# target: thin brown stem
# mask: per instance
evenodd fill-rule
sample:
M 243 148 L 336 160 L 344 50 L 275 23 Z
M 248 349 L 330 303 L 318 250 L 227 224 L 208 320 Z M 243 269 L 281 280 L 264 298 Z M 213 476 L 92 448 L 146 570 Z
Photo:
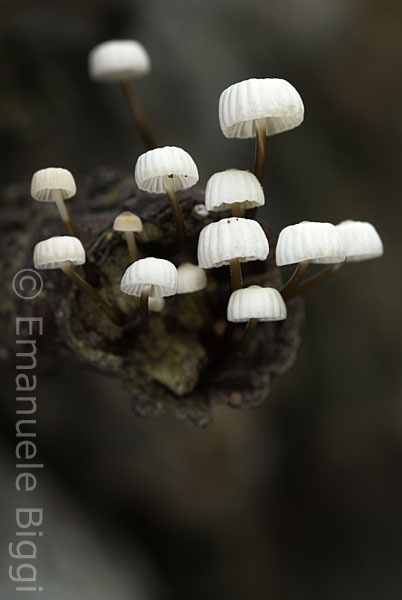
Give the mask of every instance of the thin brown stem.
M 243 208 L 241 203 L 235 203 L 231 205 L 231 209 L 232 217 L 243 217 L 245 212 Z
M 232 291 L 234 291 L 242 288 L 243 283 L 242 282 L 242 274 L 240 260 L 237 258 L 230 260 L 230 270 L 232 287 Z
M 304 282 L 297 287 L 293 288 L 287 299 L 303 293 L 314 287 L 320 283 L 324 281 L 329 277 L 334 274 L 341 269 L 345 262 L 331 264 L 330 265 L 318 273 L 309 278 Z
M 306 260 L 299 263 L 294 271 L 292 275 L 286 283 L 282 286 L 280 290 L 282 297 L 286 300 L 290 296 L 292 292 L 297 286 L 302 279 L 308 267 L 310 261 Z
M 263 183 L 264 169 L 265 164 L 266 148 L 266 138 L 267 134 L 266 127 L 266 119 L 259 119 L 255 121 L 256 131 L 256 143 L 255 164 L 255 168 L 254 172 L 261 184 Z
M 149 150 L 154 149 L 157 145 L 149 125 L 141 102 L 133 83 L 130 81 L 121 81 L 122 90 L 136 124 L 138 130 L 143 140 L 145 147 Z
M 62 270 L 70 279 L 80 287 L 83 292 L 87 294 L 106 315 L 117 325 L 122 326 L 124 323 L 124 317 L 120 312 L 107 303 L 93 287 L 76 273 L 71 262 L 67 261 L 59 265 Z
M 138 251 L 135 238 L 135 233 L 132 231 L 127 231 L 123 233 L 126 240 L 130 259 L 131 264 L 132 263 L 138 260 Z
M 145 286 L 141 294 L 140 299 L 140 308 L 141 328 L 144 333 L 148 331 L 149 325 L 149 300 L 150 290 L 151 286 Z
M 181 207 L 172 183 L 170 177 L 165 177 L 164 185 L 166 193 L 172 209 L 176 224 L 177 237 L 181 245 L 184 245 L 186 234 L 185 224 L 183 215 Z

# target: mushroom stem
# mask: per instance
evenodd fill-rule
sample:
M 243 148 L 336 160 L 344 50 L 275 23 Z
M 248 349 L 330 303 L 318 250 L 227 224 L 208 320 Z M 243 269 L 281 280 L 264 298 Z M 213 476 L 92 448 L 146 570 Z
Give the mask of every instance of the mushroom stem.
M 121 81 L 121 87 L 139 132 L 148 151 L 156 147 L 156 142 L 150 128 L 141 102 L 133 83 L 128 81 Z
M 326 280 L 330 276 L 340 270 L 345 263 L 345 261 L 341 262 L 330 265 L 316 274 L 307 279 L 307 280 L 298 286 L 293 288 L 287 298 L 288 299 L 297 295 L 299 295 L 307 291 L 318 284 Z
M 281 287 L 280 291 L 282 296 L 285 300 L 290 297 L 291 293 L 297 286 L 302 279 L 308 267 L 310 261 L 306 260 L 299 263 L 291 276 L 287 282 Z
M 140 297 L 140 310 L 141 326 L 144 333 L 148 331 L 149 323 L 149 298 L 150 294 L 151 286 L 146 286 L 143 290 Z
M 138 260 L 138 251 L 135 238 L 135 235 L 133 231 L 127 231 L 123 233 L 126 240 L 129 253 L 130 260 L 132 263 Z
M 68 277 L 81 288 L 83 292 L 87 294 L 108 317 L 117 325 L 122 326 L 124 322 L 123 315 L 117 310 L 107 303 L 90 284 L 83 279 L 75 272 L 72 264 L 69 260 L 60 264 L 59 266 Z
M 263 180 L 264 170 L 266 151 L 266 138 L 267 134 L 266 127 L 266 119 L 258 119 L 255 121 L 256 133 L 256 142 L 255 165 L 255 174 L 262 185 Z
M 248 322 L 246 327 L 243 332 L 242 336 L 236 345 L 234 351 L 234 353 L 236 356 L 242 353 L 246 347 L 249 341 L 254 333 L 259 320 L 258 318 L 251 318 Z
M 232 218 L 233 217 L 243 217 L 245 212 L 241 205 L 241 203 L 235 203 L 231 205 Z
M 238 258 L 237 258 L 230 260 L 230 270 L 232 287 L 232 291 L 243 288 L 242 287 L 242 275 L 240 262 Z
M 184 245 L 186 234 L 185 223 L 181 207 L 171 179 L 169 176 L 164 176 L 164 188 L 171 206 L 174 216 L 176 224 L 177 236 L 180 243 Z

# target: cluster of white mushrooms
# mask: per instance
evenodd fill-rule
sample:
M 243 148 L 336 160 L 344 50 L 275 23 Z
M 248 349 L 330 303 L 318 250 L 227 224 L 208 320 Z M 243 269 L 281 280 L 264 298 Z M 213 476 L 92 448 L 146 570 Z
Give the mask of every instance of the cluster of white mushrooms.
M 243 288 L 241 263 L 268 260 L 269 244 L 264 230 L 256 220 L 256 212 L 265 202 L 262 184 L 265 159 L 266 137 L 298 127 L 304 119 L 304 109 L 300 94 L 284 79 L 247 79 L 229 87 L 220 95 L 219 118 L 223 134 L 229 138 L 256 138 L 255 174 L 245 170 L 231 169 L 213 174 L 207 182 L 205 193 L 205 214 L 231 211 L 231 215 L 209 224 L 202 229 L 198 243 L 198 265 L 184 263 L 176 267 L 171 261 L 155 257 L 140 257 L 134 234 L 142 230 L 143 225 L 139 217 L 129 212 L 122 213 L 116 217 L 112 228 L 125 236 L 131 263 L 123 275 L 120 288 L 123 293 L 140 298 L 140 313 L 143 330 L 148 327 L 148 310 L 163 311 L 165 298 L 177 294 L 198 292 L 207 286 L 206 270 L 229 265 L 233 292 L 228 299 L 227 318 L 230 322 L 248 322 L 243 338 L 247 338 L 259 321 L 279 321 L 287 318 L 286 301 L 315 285 L 340 268 L 345 262 L 366 260 L 383 255 L 383 246 L 378 233 L 370 223 L 348 220 L 337 225 L 306 221 L 286 227 L 280 233 L 276 249 L 276 264 L 280 266 L 296 264 L 296 270 L 281 290 L 255 285 Z M 150 59 L 142 45 L 132 40 L 104 42 L 93 49 L 89 56 L 89 73 L 95 81 L 120 83 L 148 151 L 139 156 L 135 168 L 135 180 L 139 189 L 153 194 L 165 194 L 171 206 L 176 225 L 178 247 L 185 251 L 186 227 L 177 192 L 194 186 L 199 178 L 197 167 L 192 158 L 185 150 L 174 146 L 156 147 L 142 107 L 132 81 L 150 71 Z M 89 282 L 90 274 L 83 280 L 73 267 L 86 264 L 85 251 L 74 230 L 64 202 L 76 193 L 74 178 L 69 171 L 61 168 L 48 168 L 34 173 L 30 194 L 38 201 L 55 203 L 69 235 L 50 238 L 37 244 L 34 251 L 34 266 L 38 269 L 61 268 L 120 327 L 126 320 L 118 309 L 108 304 Z M 309 263 L 320 263 L 329 266 L 308 279 L 303 278 Z

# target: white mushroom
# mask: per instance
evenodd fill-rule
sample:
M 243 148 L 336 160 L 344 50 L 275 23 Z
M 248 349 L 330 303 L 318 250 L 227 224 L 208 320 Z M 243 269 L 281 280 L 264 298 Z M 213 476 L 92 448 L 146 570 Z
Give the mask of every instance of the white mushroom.
M 182 211 L 176 193 L 177 191 L 186 189 L 191 187 L 197 183 L 199 177 L 197 168 L 192 158 L 187 152 L 180 148 L 168 146 L 162 148 L 158 148 L 149 151 L 143 154 L 138 158 L 135 168 L 135 178 L 137 185 L 141 190 L 153 193 L 166 193 L 172 208 L 175 218 L 178 237 L 183 241 L 185 237 L 185 226 Z
M 148 303 L 149 311 L 154 312 L 162 312 L 165 306 L 165 302 L 164 298 L 159 298 L 149 297 L 148 299 Z
M 329 223 L 303 221 L 303 222 L 284 228 L 280 233 L 277 244 L 276 251 L 276 262 L 278 266 L 288 265 L 298 263 L 298 265 L 292 276 L 282 289 L 282 294 L 286 299 L 292 295 L 304 275 L 309 263 L 332 264 L 337 264 L 342 263 L 345 259 L 344 246 L 341 238 L 335 226 Z
M 242 288 L 242 281 L 240 263 L 257 260 L 265 260 L 269 252 L 269 246 L 267 238 L 260 224 L 256 221 L 249 219 L 232 217 L 208 225 L 201 231 L 198 244 L 198 263 L 201 268 L 207 269 L 220 267 L 224 265 L 230 265 L 233 290 Z
M 126 240 L 129 252 L 131 262 L 138 260 L 138 251 L 135 237 L 135 233 L 143 231 L 143 225 L 141 219 L 136 215 L 131 212 L 127 211 L 119 214 L 115 219 L 113 225 L 113 229 L 116 231 L 122 232 Z
M 35 269 L 54 269 L 59 268 L 91 298 L 106 315 L 118 325 L 122 325 L 123 321 L 122 315 L 114 308 L 106 302 L 94 288 L 77 274 L 74 269 L 75 266 L 84 265 L 85 261 L 85 251 L 80 241 L 76 237 L 66 236 L 56 236 L 40 242 L 35 245 L 33 259 Z
M 263 189 L 260 182 L 252 172 L 235 169 L 229 169 L 224 171 L 213 174 L 207 182 L 205 193 L 205 205 L 207 210 L 218 212 L 228 210 L 232 210 L 232 216 L 242 216 L 245 210 L 262 206 L 264 205 L 265 201 Z
M 373 225 L 368 222 L 349 220 L 345 220 L 337 225 L 336 229 L 342 239 L 346 258 L 346 262 L 354 262 L 367 260 L 379 257 L 383 255 L 383 243 L 378 233 Z
M 137 126 L 147 148 L 151 149 L 156 145 L 139 98 L 132 81 L 149 73 L 151 69 L 151 62 L 145 47 L 136 40 L 112 40 L 101 43 L 92 49 L 88 58 L 89 75 L 95 82 L 110 83 L 120 83 L 124 94 Z
M 140 297 L 140 305 L 141 321 L 144 329 L 146 330 L 148 326 L 148 298 L 160 298 L 176 294 L 177 288 L 177 271 L 174 265 L 169 261 L 150 257 L 138 260 L 127 268 L 121 281 L 120 287 L 122 292 L 129 295 Z
M 224 90 L 219 100 L 219 118 L 222 131 L 227 138 L 251 138 L 256 137 L 256 163 L 255 174 L 262 183 L 265 157 L 266 136 L 273 135 L 296 127 L 302 123 L 304 116 L 304 107 L 300 95 L 290 83 L 282 79 L 272 78 L 257 79 L 253 78 L 235 84 Z
M 31 183 L 31 196 L 36 200 L 42 202 L 51 202 L 55 203 L 61 218 L 69 235 L 78 237 L 73 227 L 69 214 L 65 205 L 65 200 L 73 197 L 76 193 L 76 186 L 74 178 L 69 170 L 62 168 L 45 168 L 34 173 Z
M 177 294 L 183 294 L 196 292 L 205 288 L 207 283 L 206 272 L 198 266 L 188 263 L 182 263 L 177 269 L 178 281 Z
M 246 322 L 252 319 L 263 321 L 278 321 L 286 319 L 287 315 L 287 309 L 281 295 L 276 289 L 268 287 L 250 286 L 250 287 L 234 291 L 230 297 L 227 310 L 227 317 L 229 322 Z

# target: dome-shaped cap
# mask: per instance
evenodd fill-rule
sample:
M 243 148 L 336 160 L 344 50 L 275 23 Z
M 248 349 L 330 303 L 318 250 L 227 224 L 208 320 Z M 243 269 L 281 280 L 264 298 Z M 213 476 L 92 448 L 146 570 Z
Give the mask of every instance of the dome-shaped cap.
M 141 296 L 143 290 L 151 285 L 149 296 L 160 298 L 166 296 L 175 295 L 177 288 L 177 271 L 174 265 L 169 261 L 150 257 L 138 260 L 128 267 L 121 281 L 120 287 L 122 292 L 134 296 Z
M 235 169 L 230 169 L 213 174 L 207 182 L 205 193 L 205 202 L 206 208 L 210 211 L 222 211 L 229 210 L 233 204 L 237 203 L 241 204 L 244 209 L 248 209 L 264 205 L 265 201 L 263 189 L 256 176 L 252 172 Z
M 244 322 L 254 318 L 264 321 L 278 321 L 286 319 L 287 315 L 287 311 L 285 303 L 280 293 L 274 288 L 254 286 L 234 291 L 230 297 L 227 309 L 227 320 L 233 322 Z
M 154 193 L 165 193 L 165 178 L 169 177 L 171 183 L 175 191 L 184 190 L 196 184 L 199 178 L 197 167 L 192 158 L 186 151 L 180 148 L 171 146 L 153 149 L 143 154 L 138 158 L 135 169 L 135 179 L 138 187 L 142 190 Z
M 286 80 L 274 78 L 258 79 L 253 78 L 234 84 L 222 92 L 219 103 L 219 118 L 222 131 L 227 138 L 250 138 L 256 136 L 255 121 L 259 119 L 266 119 L 266 131 L 268 136 L 292 129 L 300 125 L 304 117 L 304 107 L 300 96 L 296 89 Z
M 84 247 L 78 238 L 70 236 L 56 236 L 40 242 L 35 245 L 33 259 L 35 269 L 49 269 L 58 268 L 61 263 L 70 262 L 76 266 L 84 264 L 86 259 Z
M 150 297 L 148 299 L 148 303 L 149 311 L 154 312 L 162 312 L 165 306 L 165 302 L 164 298 Z
M 115 231 L 128 232 L 126 231 L 138 232 L 142 231 L 143 227 L 142 221 L 138 216 L 131 212 L 127 211 L 119 214 L 115 219 L 113 224 L 113 228 Z
M 45 168 L 34 173 L 31 184 L 31 195 L 35 200 L 43 202 L 50 202 L 54 201 L 53 196 L 53 192 L 58 191 L 62 194 L 63 199 L 67 199 L 73 197 L 76 193 L 76 186 L 74 178 L 69 170 L 62 168 Z
M 192 293 L 203 289 L 206 287 L 207 281 L 206 274 L 204 270 L 198 266 L 188 263 L 182 263 L 177 269 L 178 279 L 177 294 Z
M 90 53 L 88 59 L 88 65 L 90 77 L 95 81 L 107 83 L 138 78 L 148 73 L 151 69 L 151 65 L 149 56 L 143 45 L 134 40 L 110 40 L 102 43 L 93 48 Z
M 347 220 L 340 223 L 335 227 L 341 237 L 343 242 L 346 260 L 348 262 L 354 262 L 372 259 L 383 255 L 383 246 L 381 238 L 375 228 L 371 223 L 351 220 Z
M 317 263 L 329 264 L 341 262 L 345 259 L 342 240 L 333 224 L 328 223 L 312 222 L 305 221 L 285 228 L 280 233 L 277 244 L 276 251 L 276 264 L 280 266 L 297 263 L 308 260 Z
M 256 220 L 233 217 L 228 219 L 223 219 L 215 223 L 209 224 L 201 231 L 198 244 L 198 262 L 200 267 L 206 269 L 218 267 L 229 264 L 232 259 L 238 259 L 242 262 L 258 260 L 265 260 L 269 252 L 269 246 L 267 238 L 260 224 Z

